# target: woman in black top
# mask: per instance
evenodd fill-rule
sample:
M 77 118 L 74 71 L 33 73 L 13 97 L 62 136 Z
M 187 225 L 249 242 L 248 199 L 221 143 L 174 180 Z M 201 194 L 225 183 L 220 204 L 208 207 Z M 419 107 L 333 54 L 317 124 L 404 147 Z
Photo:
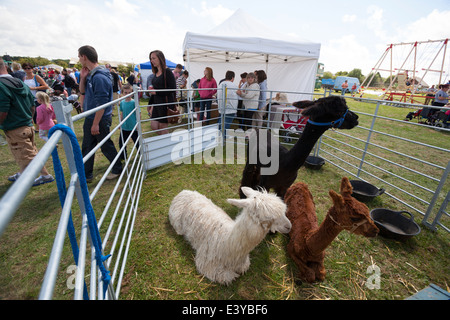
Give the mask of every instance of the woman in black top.
M 175 78 L 171 70 L 166 65 L 166 60 L 164 55 L 161 51 L 157 50 L 151 52 L 149 56 L 152 67 L 152 71 L 155 76 L 154 76 L 152 81 L 153 89 L 157 90 L 168 89 L 173 89 L 173 91 L 150 91 L 151 96 L 149 104 L 153 105 L 151 119 L 156 119 L 151 121 L 151 126 L 152 130 L 160 130 L 156 133 L 160 135 L 169 133 L 168 129 L 167 112 L 167 108 L 175 109 L 175 104 L 170 104 L 176 102 L 175 95 L 176 83 Z

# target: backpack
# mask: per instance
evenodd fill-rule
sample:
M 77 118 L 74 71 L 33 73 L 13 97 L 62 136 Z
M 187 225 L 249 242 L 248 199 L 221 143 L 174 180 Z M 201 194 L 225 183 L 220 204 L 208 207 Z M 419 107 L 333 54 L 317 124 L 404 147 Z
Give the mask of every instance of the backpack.
M 73 78 L 69 75 L 66 75 L 64 81 L 65 86 L 68 88 L 73 88 L 75 84 L 75 82 Z

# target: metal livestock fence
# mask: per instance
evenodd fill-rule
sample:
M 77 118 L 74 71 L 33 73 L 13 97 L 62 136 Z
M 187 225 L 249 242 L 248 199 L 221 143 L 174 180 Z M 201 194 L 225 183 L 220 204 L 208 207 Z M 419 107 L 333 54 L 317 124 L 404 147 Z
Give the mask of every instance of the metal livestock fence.
M 83 196 L 87 189 L 84 179 L 80 179 L 80 165 L 76 159 L 78 145 L 71 140 L 69 132 L 76 134 L 74 124 L 90 115 L 111 105 L 119 111 L 117 106 L 124 97 L 89 111 L 72 115 L 73 106 L 65 101 L 53 102 L 59 123 L 68 127 L 67 131 L 56 130 L 23 174 L 7 191 L 0 200 L 0 236 L 4 232 L 32 185 L 34 179 L 61 140 L 70 172 L 70 178 L 64 194 L 61 215 L 48 265 L 38 299 L 52 299 L 60 266 L 66 233 L 72 224 L 72 214 L 76 214 L 81 223 L 80 230 L 72 230 L 79 237 L 78 244 L 72 243 L 74 258 L 72 285 L 75 299 L 118 299 L 125 270 L 143 183 L 147 171 L 172 162 L 195 161 L 196 157 L 205 151 L 223 145 L 224 141 L 238 145 L 238 154 L 244 157 L 239 163 L 245 163 L 245 131 L 255 128 L 270 129 L 282 143 L 289 147 L 297 140 L 305 124 L 305 120 L 298 109 L 275 98 L 277 93 L 268 90 L 266 97 L 267 107 L 262 122 L 246 122 L 241 106 L 233 117 L 229 130 L 225 131 L 225 113 L 220 108 L 226 100 L 229 88 L 218 89 L 217 96 L 208 100 L 211 104 L 211 117 L 199 121 L 202 100 L 193 100 L 195 89 L 184 89 L 187 93 L 186 101 L 172 103 L 179 106 L 182 114 L 168 117 L 177 119 L 176 123 L 160 128 L 152 128 L 151 122 L 157 120 L 143 115 L 160 106 L 140 104 L 139 95 L 150 95 L 150 91 L 138 89 L 135 85 L 133 94 L 137 123 L 133 131 L 138 133 L 139 148 L 132 144 L 130 135 L 95 187 L 91 187 L 88 198 Z M 399 204 L 421 216 L 424 225 L 435 231 L 439 227 L 448 232 L 449 173 L 450 169 L 449 148 L 435 145 L 434 141 L 422 142 L 411 138 L 411 132 L 419 134 L 424 130 L 436 129 L 434 135 L 448 135 L 450 130 L 442 127 L 434 127 L 383 115 L 381 111 L 392 106 L 386 106 L 386 101 L 345 96 L 350 107 L 360 118 L 360 124 L 355 129 L 343 131 L 328 130 L 320 139 L 313 150 L 313 154 L 324 158 L 326 162 L 355 178 L 383 186 L 386 194 Z M 124 169 L 112 188 L 103 184 L 114 163 L 120 161 L 120 154 L 125 154 Z M 83 164 L 96 154 L 106 140 L 119 133 L 130 114 L 123 120 L 118 111 L 119 123 L 111 131 L 109 135 L 82 159 Z M 395 107 L 406 111 L 424 106 L 399 103 Z M 96 211 L 96 223 L 92 223 L 86 203 L 91 204 Z M 402 126 L 406 135 L 393 134 L 392 126 Z M 102 247 L 96 246 L 93 231 L 98 231 Z M 325 94 L 311 93 L 319 99 Z M 101 195 L 100 190 L 106 189 L 107 196 Z M 59 177 L 61 183 L 65 177 Z M 89 284 L 84 282 L 89 277 Z

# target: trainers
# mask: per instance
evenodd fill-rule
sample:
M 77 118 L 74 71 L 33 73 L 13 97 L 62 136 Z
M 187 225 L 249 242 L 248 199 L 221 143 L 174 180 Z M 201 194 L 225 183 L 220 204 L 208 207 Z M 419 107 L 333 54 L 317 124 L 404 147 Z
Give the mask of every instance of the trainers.
M 6 139 L 4 138 L 2 134 L 0 134 L 0 146 L 3 146 L 8 144 Z
M 111 172 L 111 173 L 108 174 L 106 178 L 106 180 L 112 180 L 120 176 L 120 174 L 116 174 Z
M 49 175 L 45 176 L 42 175 L 35 179 L 33 186 L 38 186 L 42 184 L 53 182 L 54 180 L 53 176 Z
M 8 177 L 8 180 L 12 182 L 14 182 L 20 177 L 20 173 L 19 172 L 13 175 Z

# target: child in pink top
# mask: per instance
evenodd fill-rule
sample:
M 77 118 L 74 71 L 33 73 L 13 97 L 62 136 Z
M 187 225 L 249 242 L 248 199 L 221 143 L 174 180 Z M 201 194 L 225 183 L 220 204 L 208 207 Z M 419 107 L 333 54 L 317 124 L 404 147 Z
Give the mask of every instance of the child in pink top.
M 56 118 L 53 107 L 50 103 L 50 99 L 48 95 L 44 92 L 37 92 L 36 97 L 37 101 L 40 105 L 36 109 L 36 122 L 39 127 L 39 136 L 43 141 L 48 141 L 48 131 L 53 127 L 55 123 L 54 121 Z

